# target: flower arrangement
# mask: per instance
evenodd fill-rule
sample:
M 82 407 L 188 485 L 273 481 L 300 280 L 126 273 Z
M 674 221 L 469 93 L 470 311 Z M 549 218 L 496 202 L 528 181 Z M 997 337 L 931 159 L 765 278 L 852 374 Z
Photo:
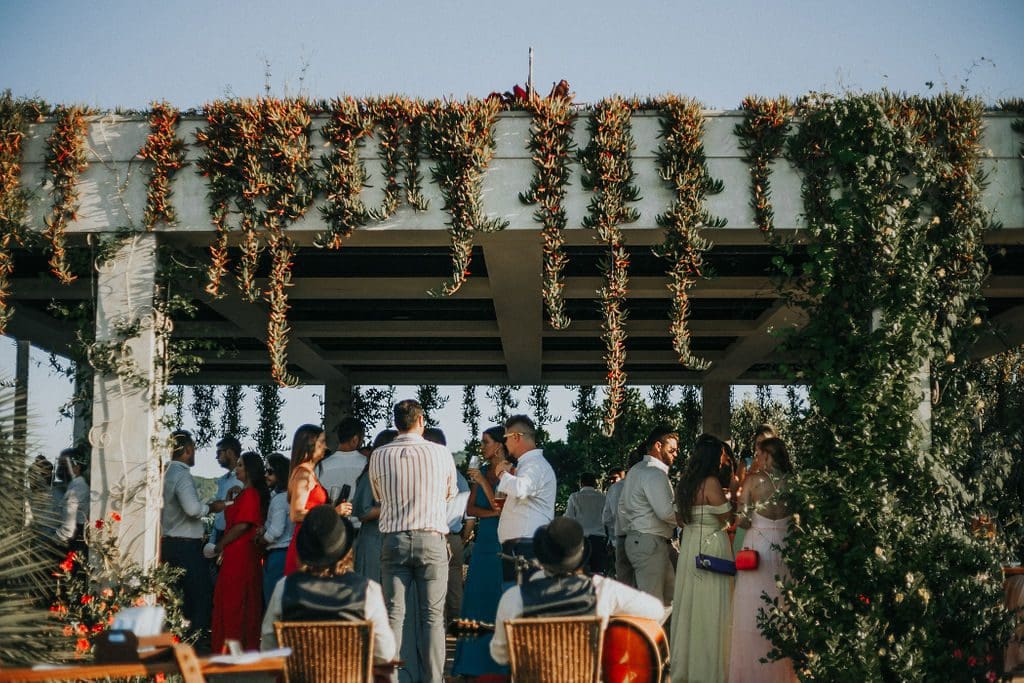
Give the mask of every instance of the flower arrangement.
M 157 102 L 152 105 L 149 120 L 150 132 L 145 145 L 139 152 L 139 157 L 153 163 L 147 182 L 147 201 L 143 219 L 147 230 L 153 230 L 159 221 L 172 226 L 177 219 L 175 210 L 170 201 L 172 192 L 171 185 L 176 173 L 186 165 L 184 150 L 185 141 L 176 135 L 176 129 L 180 119 L 180 113 L 166 102 Z
M 54 600 L 49 609 L 61 623 L 63 635 L 71 640 L 71 646 L 77 659 L 91 653 L 95 637 L 110 627 L 119 611 L 128 607 L 158 604 L 165 608 L 168 630 L 178 639 L 185 637 L 188 624 L 182 613 L 182 598 L 174 586 L 184 571 L 162 563 L 148 570 L 120 553 L 118 527 L 122 517 L 114 511 L 106 520 L 96 520 L 87 529 L 86 538 L 89 549 L 89 562 L 75 552 L 69 552 L 53 573 L 57 583 Z
M 85 139 L 88 131 L 87 111 L 79 107 L 58 107 L 56 114 L 56 126 L 47 141 L 46 165 L 52 184 L 52 204 L 50 213 L 44 219 L 47 228 L 44 235 L 50 244 L 52 252 L 49 263 L 52 272 L 62 284 L 69 284 L 78 278 L 71 270 L 67 257 L 65 232 L 68 224 L 77 218 L 79 193 L 78 186 L 79 176 L 87 167 Z

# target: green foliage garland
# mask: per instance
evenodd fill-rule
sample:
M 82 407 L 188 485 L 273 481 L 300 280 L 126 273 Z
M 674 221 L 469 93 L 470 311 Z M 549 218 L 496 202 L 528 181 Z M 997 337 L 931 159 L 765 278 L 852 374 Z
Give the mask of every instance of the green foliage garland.
M 563 232 L 567 223 L 564 203 L 571 170 L 570 164 L 575 153 L 575 144 L 572 138 L 577 115 L 570 97 L 551 96 L 547 98 L 532 98 L 527 106 L 532 116 L 529 146 L 535 170 L 529 190 L 520 194 L 521 202 L 540 205 L 534 213 L 534 220 L 541 223 L 544 246 L 544 277 L 542 292 L 549 321 L 554 329 L 565 329 L 571 323 L 564 309 L 563 289 L 565 285 L 562 274 L 568 258 L 563 250 L 564 239 Z
M 215 434 L 215 426 L 213 420 L 213 415 L 216 404 L 214 387 L 209 385 L 194 385 L 192 391 L 191 414 L 196 427 L 193 437 L 197 447 L 202 448 L 210 444 Z
M 416 210 L 425 211 L 429 204 L 422 194 L 422 177 L 419 171 L 420 151 L 422 144 L 424 104 L 417 100 L 411 100 L 397 95 L 367 100 L 366 106 L 378 132 L 378 148 L 385 180 L 384 192 L 385 198 L 381 207 L 369 212 L 377 220 L 385 220 L 393 215 L 400 203 L 403 186 L 400 176 L 404 176 L 404 185 L 406 200 Z
M 426 425 L 436 427 L 438 424 L 437 413 L 447 404 L 449 397 L 440 393 L 438 385 L 418 385 L 416 399 L 423 408 Z
M 683 366 L 702 371 L 709 366 L 707 362 L 694 356 L 691 349 L 689 331 L 686 323 L 689 311 L 688 291 L 702 274 L 704 254 L 711 244 L 699 234 L 699 229 L 723 227 L 727 221 L 710 215 L 704 205 L 706 195 L 719 193 L 725 188 L 721 180 L 713 180 L 707 167 L 703 144 L 704 120 L 700 104 L 687 98 L 667 97 L 661 102 L 660 117 L 662 142 L 657 155 L 661 178 L 675 191 L 675 199 L 666 213 L 657 216 L 658 224 L 666 229 L 665 241 L 653 251 L 671 264 L 669 289 L 672 293 L 670 329 L 674 348 Z
M 293 386 L 298 380 L 287 371 L 288 309 L 287 288 L 290 284 L 292 259 L 296 248 L 284 231 L 287 225 L 302 217 L 313 201 L 317 185 L 310 147 L 311 120 L 309 103 L 303 99 L 282 100 L 258 99 L 211 103 L 206 108 L 208 126 L 196 132 L 197 142 L 207 150 L 198 163 L 200 173 L 209 179 L 212 220 L 217 229 L 217 238 L 211 249 L 212 262 L 207 290 L 212 296 L 220 296 L 220 280 L 227 271 L 228 218 L 233 205 L 241 213 L 242 253 L 238 276 L 240 289 L 247 300 L 254 301 L 260 294 L 254 283 L 264 235 L 272 260 L 270 277 L 265 296 L 270 306 L 267 334 L 272 376 L 280 385 Z
M 331 147 L 331 152 L 321 157 L 322 183 L 327 197 L 326 204 L 319 210 L 328 226 L 328 233 L 317 237 L 317 244 L 332 249 L 339 249 L 354 229 L 366 224 L 370 216 L 359 197 L 366 180 L 365 166 L 358 156 L 363 137 L 372 134 L 373 120 L 361 101 L 348 97 L 332 101 L 328 108 L 328 120 L 322 129 L 323 135 Z
M 444 198 L 443 209 L 451 215 L 448 222 L 452 243 L 453 273 L 450 279 L 430 292 L 435 295 L 451 295 L 458 291 L 470 273 L 474 232 L 500 230 L 507 226 L 507 221 L 485 217 L 482 206 L 481 187 L 484 174 L 495 152 L 494 127 L 501 104 L 495 100 L 479 100 L 471 98 L 465 102 L 448 101 L 431 103 L 426 109 L 424 132 L 426 147 L 436 163 L 430 171 Z
M 748 95 L 740 105 L 744 113 L 744 120 L 733 129 L 740 142 L 740 147 L 745 153 L 744 161 L 750 166 L 751 182 L 751 198 L 750 205 L 754 211 L 755 223 L 764 234 L 774 230 L 774 212 L 771 203 L 771 189 L 770 185 L 771 163 L 782 152 L 790 127 L 793 110 L 793 104 L 784 95 L 774 99 Z
M 147 230 L 153 230 L 159 221 L 173 226 L 177 220 L 176 212 L 170 201 L 172 192 L 171 187 L 175 174 L 186 165 L 184 151 L 185 141 L 176 135 L 176 129 L 180 119 L 180 113 L 166 102 L 153 103 L 149 118 L 150 132 L 145 145 L 139 152 L 139 157 L 153 163 L 147 184 L 147 204 L 142 218 Z
M 351 415 L 364 423 L 368 432 L 366 436 L 371 437 L 375 435 L 370 432 L 378 425 L 382 424 L 386 427 L 391 424 L 393 417 L 392 409 L 395 402 L 396 387 L 392 385 L 384 387 L 372 387 L 364 389 L 357 386 L 352 388 Z
M 279 450 L 286 437 L 284 426 L 281 420 L 281 411 L 285 402 L 280 393 L 279 387 L 273 384 L 265 384 L 257 386 L 257 407 L 258 425 L 255 431 L 254 437 L 257 444 L 257 452 L 265 457 Z
M 496 413 L 489 418 L 495 425 L 502 425 L 506 419 L 512 415 L 512 411 L 518 408 L 519 403 L 516 393 L 520 390 L 520 386 L 516 385 L 496 385 L 489 388 L 485 391 L 485 396 L 490 400 L 494 402 Z
M 220 427 L 222 436 L 233 436 L 241 441 L 249 433 L 249 429 L 242 422 L 242 408 L 246 395 L 242 385 L 229 385 L 224 388 L 221 402 L 222 410 Z
M 60 107 L 55 110 L 56 120 L 54 129 L 47 141 L 46 167 L 52 184 L 51 193 L 52 201 L 50 213 L 44 219 L 47 228 L 43 235 L 49 242 L 52 250 L 49 264 L 53 273 L 62 284 L 69 284 L 78 278 L 71 270 L 67 260 L 65 231 L 69 222 L 74 221 L 77 217 L 79 191 L 78 186 L 79 175 L 87 168 L 85 140 L 88 131 L 87 112 L 83 107 Z
M 1007 632 L 997 545 L 971 531 L 972 506 L 951 470 L 960 442 L 930 444 L 916 417 L 921 398 L 920 369 L 974 320 L 949 317 L 950 309 L 935 296 L 935 287 L 950 287 L 969 299 L 985 268 L 946 268 L 976 254 L 976 232 L 984 222 L 977 192 L 959 198 L 945 195 L 965 191 L 951 180 L 978 183 L 974 157 L 969 162 L 943 147 L 950 139 L 960 149 L 975 148 L 980 109 L 959 97 L 945 96 L 927 103 L 884 95 L 824 99 L 804 104 L 802 125 L 789 144 L 789 154 L 804 174 L 803 198 L 809 240 L 807 261 L 798 274 L 798 301 L 808 310 L 808 324 L 793 342 L 803 351 L 813 427 L 790 489 L 796 520 L 784 555 L 793 577 L 784 586 L 785 603 L 767 606 L 760 624 L 781 654 L 792 657 L 802 678 L 820 680 L 979 680 L 996 675 L 998 655 Z M 963 231 L 935 232 L 955 204 L 967 222 Z M 937 410 L 934 422 L 948 434 L 958 433 L 941 423 L 972 418 L 962 405 L 958 415 Z
M 22 147 L 29 123 L 39 118 L 40 113 L 38 103 L 14 99 L 8 91 L 0 95 L 0 334 L 4 333 L 14 309 L 8 303 L 10 283 L 9 278 L 13 273 L 14 264 L 11 252 L 14 246 L 22 244 L 30 194 L 21 184 L 21 165 Z
M 602 316 L 602 336 L 606 349 L 605 358 L 608 369 L 603 429 L 606 436 L 613 433 L 623 400 L 627 378 L 624 369 L 626 354 L 626 299 L 629 259 L 620 225 L 637 221 L 638 212 L 628 204 L 640 200 L 631 158 L 635 145 L 631 132 L 631 116 L 635 105 L 619 97 L 601 101 L 593 110 L 588 121 L 590 142 L 579 154 L 583 169 L 582 186 L 593 193 L 588 215 L 583 220 L 584 227 L 596 230 L 598 239 L 608 247 L 608 258 L 601 264 L 606 283 L 599 291 Z
M 480 453 L 480 420 L 481 414 L 476 395 L 477 391 L 476 385 L 463 385 L 462 410 L 462 421 L 467 426 L 469 433 L 469 438 L 465 445 L 465 450 L 471 455 Z
M 538 443 L 545 443 L 548 439 L 548 432 L 546 428 L 548 425 L 561 420 L 560 416 L 556 417 L 551 414 L 549 399 L 549 387 L 546 385 L 534 385 L 530 389 L 527 399 L 527 404 L 529 407 L 538 432 Z

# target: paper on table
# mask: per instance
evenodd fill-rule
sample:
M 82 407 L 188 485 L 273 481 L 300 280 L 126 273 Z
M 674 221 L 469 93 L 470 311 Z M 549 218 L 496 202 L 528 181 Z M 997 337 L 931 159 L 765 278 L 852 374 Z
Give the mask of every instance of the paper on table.
M 251 663 L 266 659 L 280 657 L 288 657 L 292 652 L 291 648 L 285 647 L 271 650 L 261 651 L 248 651 L 238 655 L 217 655 L 209 658 L 208 662 L 221 664 L 236 665 Z

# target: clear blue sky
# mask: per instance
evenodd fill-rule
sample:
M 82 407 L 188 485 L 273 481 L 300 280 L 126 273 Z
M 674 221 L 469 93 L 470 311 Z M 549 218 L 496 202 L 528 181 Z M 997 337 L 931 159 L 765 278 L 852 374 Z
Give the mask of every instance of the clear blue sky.
M 699 2 L 634 0 L 574 2 L 529 1 L 354 2 L 92 1 L 0 0 L 0 86 L 19 96 L 37 96 L 54 103 L 82 103 L 103 109 L 144 108 L 153 100 L 166 99 L 183 110 L 226 95 L 251 96 L 263 93 L 266 63 L 270 63 L 270 84 L 274 95 L 303 93 L 315 97 L 396 93 L 426 97 L 484 95 L 526 81 L 528 46 L 535 49 L 535 82 L 543 92 L 556 80 L 567 78 L 580 101 L 592 102 L 610 94 L 651 95 L 674 92 L 695 97 L 712 109 L 735 109 L 745 94 L 799 95 L 811 90 L 838 91 L 890 89 L 924 94 L 937 89 L 963 90 L 993 104 L 1000 98 L 1024 96 L 1024 0 L 831 2 L 819 0 Z M 47 372 L 45 357 L 36 353 L 31 386 L 35 431 L 41 450 L 51 455 L 69 439 L 70 424 L 57 420 L 54 406 L 66 399 L 71 390 Z M 314 417 L 319 402 L 311 390 L 287 393 L 286 430 Z M 459 423 L 459 394 L 452 389 L 450 406 L 441 419 L 456 446 L 467 436 Z M 13 341 L 0 342 L 0 378 L 14 375 Z M 552 403 L 568 412 L 568 393 L 560 391 Z

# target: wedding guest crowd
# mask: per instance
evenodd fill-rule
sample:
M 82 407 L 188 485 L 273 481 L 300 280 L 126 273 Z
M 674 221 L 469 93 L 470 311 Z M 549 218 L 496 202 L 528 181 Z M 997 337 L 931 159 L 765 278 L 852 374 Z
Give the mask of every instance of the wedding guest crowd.
M 218 480 L 216 500 L 201 503 L 190 470 L 195 464 L 195 445 L 188 431 L 174 431 L 172 457 L 165 470 L 161 560 L 185 570 L 180 584 L 185 614 L 203 649 L 220 652 L 233 640 L 246 649 L 275 647 L 274 620 L 363 619 L 374 621 L 374 661 L 396 663 L 398 680 L 444 681 L 446 624 L 456 619 L 495 625 L 494 632 L 456 642 L 450 675 L 466 682 L 508 680 L 508 644 L 503 621 L 514 617 L 627 614 L 664 623 L 671 655 L 671 681 L 796 681 L 791 661 L 766 659 L 772 647 L 756 626 L 764 596 L 779 598 L 778 579 L 789 577 L 782 558 L 792 514 L 786 502 L 791 463 L 785 444 L 767 424 L 757 428 L 749 464 L 736 457 L 728 443 L 706 433 L 684 454 L 674 427 L 657 426 L 629 457 L 628 466 L 606 472 L 606 491 L 599 490 L 597 474 L 583 473 L 562 517 L 555 517 L 556 475 L 537 439 L 537 428 L 528 416 L 518 414 L 480 434 L 480 453 L 459 473 L 441 429 L 428 427 L 420 403 L 408 399 L 393 406 L 394 430 L 384 430 L 365 448 L 366 426 L 351 417 L 337 425 L 338 451 L 328 454 L 325 429 L 308 423 L 295 430 L 290 456 L 245 452 L 230 434 L 217 443 L 217 462 L 227 470 Z M 55 544 L 79 548 L 88 510 L 88 460 L 70 449 L 57 462 L 67 486 L 56 509 Z M 757 563 L 737 572 L 732 560 L 739 549 L 756 551 Z M 53 478 L 40 465 L 33 464 L 34 481 Z M 682 464 L 677 482 L 672 468 L 678 457 Z M 729 534 L 739 530 L 735 549 Z M 209 533 L 203 521 L 213 516 Z

